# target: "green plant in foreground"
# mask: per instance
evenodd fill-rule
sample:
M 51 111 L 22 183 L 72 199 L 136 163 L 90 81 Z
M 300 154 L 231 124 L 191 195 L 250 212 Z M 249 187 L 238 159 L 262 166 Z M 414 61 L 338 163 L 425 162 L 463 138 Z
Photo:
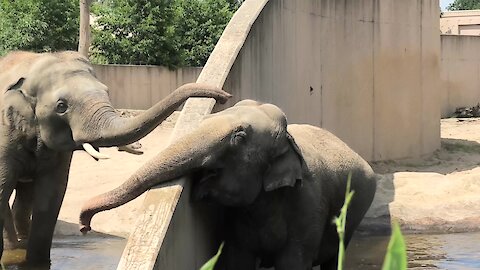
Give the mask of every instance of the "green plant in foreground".
M 201 270 L 213 270 L 215 266 L 222 251 L 224 243 L 222 241 L 222 243 L 219 248 L 215 256 L 213 257 L 203 265 L 200 269 Z
M 407 270 L 407 260 L 405 240 L 397 223 L 392 223 L 392 233 L 382 268 L 382 270 Z M 346 193 L 344 204 L 341 209 L 339 217 L 336 217 L 334 221 L 336 225 L 339 238 L 338 264 L 337 269 L 342 270 L 343 268 L 345 258 L 345 251 L 344 240 L 346 220 L 348 207 L 354 194 L 354 191 L 350 191 L 351 183 L 351 173 L 348 174 Z
M 387 251 L 382 268 L 382 270 L 402 270 L 407 269 L 407 263 L 406 246 L 405 241 L 400 229 L 399 225 L 395 222 L 392 226 L 392 234 L 389 243 Z
M 335 217 L 334 221 L 336 225 L 339 238 L 339 245 L 338 260 L 337 269 L 342 270 L 345 259 L 345 250 L 344 239 L 346 222 L 347 212 L 348 207 L 354 194 L 354 191 L 350 191 L 351 181 L 351 173 L 349 173 L 347 181 L 346 195 L 344 204 L 341 209 L 339 217 Z

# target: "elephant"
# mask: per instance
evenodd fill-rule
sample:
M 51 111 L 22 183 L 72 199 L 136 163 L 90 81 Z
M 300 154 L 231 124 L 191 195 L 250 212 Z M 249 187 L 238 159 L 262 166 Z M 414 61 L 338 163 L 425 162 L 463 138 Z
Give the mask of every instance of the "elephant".
M 132 118 L 121 117 L 115 110 L 108 97 L 108 88 L 97 79 L 92 66 L 87 59 L 78 53 L 71 51 L 51 53 L 39 53 L 16 51 L 8 54 L 0 59 L 0 88 L 1 92 L 0 105 L 0 209 L 9 209 L 8 202 L 14 188 L 17 194 L 13 206 L 13 217 L 19 238 L 26 238 L 26 263 L 38 265 L 50 264 L 50 251 L 54 229 L 67 186 L 70 165 L 73 151 L 84 149 L 96 159 L 105 158 L 99 151 L 100 147 L 124 146 L 135 142 L 149 133 L 190 97 L 211 97 L 222 103 L 232 96 L 217 87 L 194 83 L 185 84 L 144 112 Z M 8 219 L 8 210 L 0 211 L 0 230 Z M 3 238 L 0 251 L 0 257 L 3 252 Z
M 321 269 L 336 269 L 339 242 L 333 219 L 338 214 L 344 202 L 348 175 L 352 173 L 351 188 L 355 192 L 347 213 L 345 240 L 347 245 L 372 202 L 376 189 L 377 176 L 367 162 L 332 133 L 318 127 L 305 124 L 287 124 L 286 116 L 278 106 L 251 100 L 243 100 L 228 109 L 206 116 L 197 128 L 166 148 L 132 175 L 129 179 L 115 189 L 90 199 L 85 203 L 80 214 L 80 231 L 85 232 L 91 231 L 91 220 L 96 213 L 117 207 L 135 198 L 153 186 L 170 181 L 181 176 L 190 176 L 192 183 L 192 198 L 209 202 L 224 207 L 225 244 L 216 269 L 256 269 L 258 260 L 265 267 L 274 267 L 279 270 L 310 269 L 315 265 L 321 265 Z

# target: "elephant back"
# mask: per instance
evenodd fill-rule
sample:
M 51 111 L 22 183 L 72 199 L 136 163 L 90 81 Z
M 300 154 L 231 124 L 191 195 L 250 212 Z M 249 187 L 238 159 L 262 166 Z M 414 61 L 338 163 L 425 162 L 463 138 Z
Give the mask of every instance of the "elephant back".
M 345 143 L 337 137 L 328 131 L 321 128 L 309 125 L 301 125 L 293 124 L 288 126 L 288 132 L 291 134 L 302 151 L 302 154 L 309 168 L 315 168 L 315 170 L 326 171 L 336 175 L 344 171 L 354 171 L 361 170 L 368 174 L 373 173 L 373 171 L 368 163 L 354 151 Z

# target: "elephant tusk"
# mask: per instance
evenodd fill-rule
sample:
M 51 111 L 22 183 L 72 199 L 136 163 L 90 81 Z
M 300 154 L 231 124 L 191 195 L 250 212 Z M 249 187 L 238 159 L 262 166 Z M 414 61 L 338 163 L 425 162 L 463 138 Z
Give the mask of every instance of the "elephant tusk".
M 82 146 L 86 152 L 94 158 L 97 159 L 108 159 L 111 158 L 107 155 L 101 153 L 96 150 L 92 145 L 88 143 L 83 143 Z

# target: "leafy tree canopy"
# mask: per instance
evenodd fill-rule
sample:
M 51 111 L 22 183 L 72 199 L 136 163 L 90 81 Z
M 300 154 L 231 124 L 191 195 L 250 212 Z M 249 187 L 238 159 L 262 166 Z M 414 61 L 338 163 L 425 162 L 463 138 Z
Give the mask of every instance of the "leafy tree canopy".
M 454 2 L 447 7 L 447 10 L 453 11 L 460 10 L 467 10 L 480 9 L 480 0 L 455 0 Z
M 238 0 L 94 0 L 91 9 L 93 17 L 91 56 L 91 62 L 109 64 L 143 64 L 162 65 L 170 67 L 185 66 L 203 66 L 227 24 L 242 1 Z M 40 52 L 77 49 L 79 28 L 79 0 L 0 0 L 0 56 L 11 50 L 27 50 Z
M 224 29 L 239 6 L 238 1 L 218 0 L 177 0 L 179 15 L 176 25 L 176 29 L 179 40 L 180 48 L 184 65 L 193 66 L 203 66 L 206 62 L 210 54 L 213 50 Z
M 97 63 L 124 64 L 145 64 L 162 65 L 171 67 L 182 66 L 195 66 L 204 65 L 229 20 L 240 4 L 235 0 L 105 0 L 94 3 L 91 10 L 96 18 L 93 30 L 92 53 L 92 61 Z
M 78 0 L 0 0 L 0 56 L 11 50 L 27 50 L 40 52 L 47 51 L 70 50 L 76 50 L 78 37 L 78 19 L 79 13 Z

